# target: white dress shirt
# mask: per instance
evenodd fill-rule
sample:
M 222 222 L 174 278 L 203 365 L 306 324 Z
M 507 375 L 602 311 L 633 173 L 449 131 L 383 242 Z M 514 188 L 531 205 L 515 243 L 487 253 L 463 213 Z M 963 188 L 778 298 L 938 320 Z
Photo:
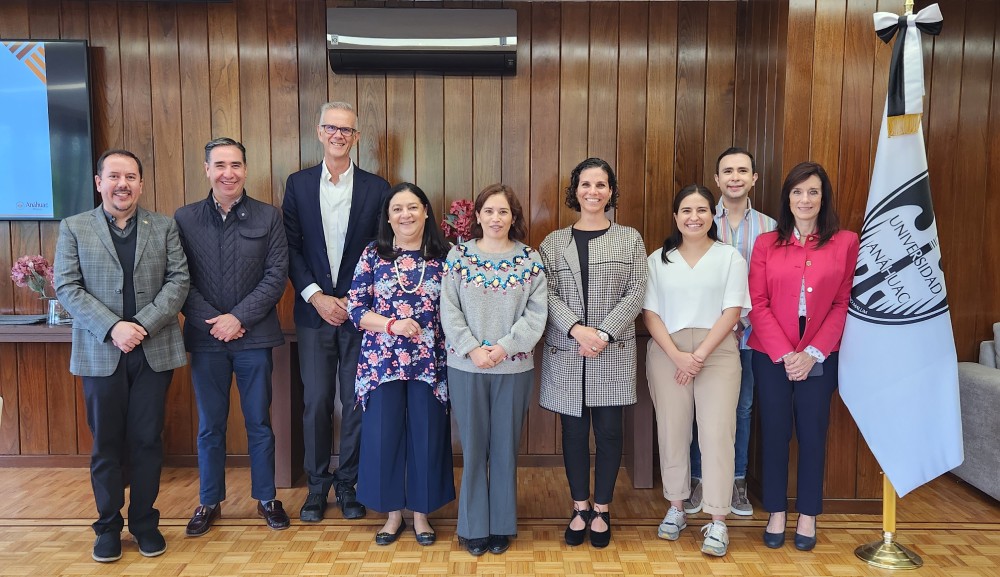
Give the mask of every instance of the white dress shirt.
M 332 175 L 324 160 L 319 188 L 321 216 L 333 285 L 335 287 L 343 255 L 352 201 L 353 185 L 353 163 L 350 163 L 346 171 L 339 175 L 338 182 L 334 183 Z M 302 298 L 308 302 L 309 298 L 322 290 L 318 284 L 312 283 L 301 291 Z

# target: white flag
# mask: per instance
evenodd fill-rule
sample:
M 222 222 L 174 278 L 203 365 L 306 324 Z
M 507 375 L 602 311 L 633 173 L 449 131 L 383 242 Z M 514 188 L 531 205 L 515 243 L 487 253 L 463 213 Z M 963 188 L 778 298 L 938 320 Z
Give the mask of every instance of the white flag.
M 889 137 L 887 116 L 913 115 L 913 101 L 921 102 L 923 94 L 923 71 L 912 64 L 921 62 L 920 31 L 925 23 L 940 28 L 941 15 L 936 4 L 903 19 L 884 12 L 874 16 L 882 38 L 887 41 L 885 24 L 898 22 L 890 82 L 860 244 L 860 251 L 840 356 L 840 393 L 873 453 L 900 496 L 961 464 L 964 458 L 958 385 L 957 359 L 941 263 L 941 254 L 931 198 L 922 126 L 916 121 L 915 132 Z M 911 91 L 919 90 L 917 100 Z

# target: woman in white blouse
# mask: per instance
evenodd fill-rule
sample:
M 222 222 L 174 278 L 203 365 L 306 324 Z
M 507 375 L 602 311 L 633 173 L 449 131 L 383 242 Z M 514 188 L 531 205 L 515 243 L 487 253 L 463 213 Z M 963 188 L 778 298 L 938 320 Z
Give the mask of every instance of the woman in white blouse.
M 703 455 L 703 507 L 713 520 L 701 530 L 705 536 L 701 552 L 718 557 L 726 554 L 729 538 L 724 516 L 729 512 L 734 469 L 735 412 L 739 394 L 741 369 L 738 345 L 733 330 L 743 310 L 751 307 L 747 284 L 747 264 L 736 249 L 719 241 L 714 220 L 715 206 L 711 193 L 701 185 L 688 185 L 677 194 L 672 205 L 676 229 L 661 248 L 648 257 L 649 277 L 643 313 L 644 321 L 652 337 L 648 347 L 647 364 L 650 391 L 656 414 L 663 492 L 671 506 L 658 529 L 658 537 L 675 541 L 687 524 L 682 502 L 691 495 L 689 450 L 693 420 L 696 413 L 700 448 Z

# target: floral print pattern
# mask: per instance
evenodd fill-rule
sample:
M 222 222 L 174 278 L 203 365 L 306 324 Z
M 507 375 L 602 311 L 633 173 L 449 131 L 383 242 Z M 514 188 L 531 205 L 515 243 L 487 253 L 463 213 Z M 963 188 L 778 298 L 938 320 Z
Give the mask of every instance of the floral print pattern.
M 362 316 L 369 311 L 394 319 L 412 318 L 421 326 L 420 334 L 412 338 L 387 334 L 382 331 L 364 331 L 355 385 L 356 400 L 364 409 L 369 394 L 382 383 L 400 380 L 418 380 L 428 383 L 437 399 L 445 405 L 448 401 L 446 355 L 439 308 L 442 275 L 445 267 L 443 260 L 422 258 L 420 251 L 401 251 L 396 261 L 387 261 L 377 254 L 375 243 L 371 243 L 364 251 L 356 267 L 351 289 L 348 295 L 348 312 L 351 320 L 359 329 Z

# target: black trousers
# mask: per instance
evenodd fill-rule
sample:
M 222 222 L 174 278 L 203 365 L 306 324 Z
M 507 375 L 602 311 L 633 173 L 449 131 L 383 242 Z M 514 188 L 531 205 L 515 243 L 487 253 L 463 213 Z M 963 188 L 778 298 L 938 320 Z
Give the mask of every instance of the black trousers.
M 621 463 L 623 447 L 623 408 L 619 406 L 605 407 L 588 407 L 584 406 L 580 417 L 559 414 L 561 419 L 564 463 L 573 501 L 587 501 L 590 496 L 590 462 L 589 443 L 590 431 L 592 422 L 596 446 L 594 470 L 594 502 L 600 504 L 608 504 L 612 501 L 617 477 Z
M 303 417 L 304 463 L 309 493 L 328 494 L 335 483 L 346 483 L 353 486 L 357 483 L 362 409 L 355 410 L 355 381 L 363 334 L 348 321 L 338 327 L 326 324 L 317 329 L 299 327 L 297 331 L 300 372 L 303 384 L 304 413 Z M 333 445 L 333 419 L 337 394 L 342 405 L 338 467 L 334 473 L 329 472 Z
M 130 483 L 129 529 L 132 534 L 142 534 L 158 527 L 159 513 L 153 506 L 158 495 L 163 458 L 162 437 L 166 393 L 174 370 L 159 372 L 151 370 L 141 346 L 123 355 L 114 373 L 106 377 L 82 377 L 88 424 L 93 437 L 91 461 L 91 479 L 99 518 L 93 525 L 95 533 L 121 532 L 124 526 L 121 510 L 124 505 L 126 473 Z

